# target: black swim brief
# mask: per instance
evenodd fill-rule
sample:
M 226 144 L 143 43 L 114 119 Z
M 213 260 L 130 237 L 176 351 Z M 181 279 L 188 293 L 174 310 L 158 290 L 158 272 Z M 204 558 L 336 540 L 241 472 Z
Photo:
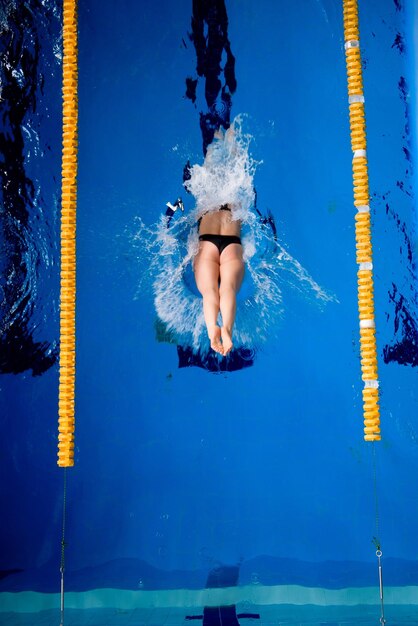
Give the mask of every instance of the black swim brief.
M 209 241 L 216 245 L 219 251 L 220 255 L 226 247 L 230 244 L 238 244 L 242 245 L 241 240 L 239 236 L 227 235 L 201 234 L 203 235 L 199 235 L 199 241 Z

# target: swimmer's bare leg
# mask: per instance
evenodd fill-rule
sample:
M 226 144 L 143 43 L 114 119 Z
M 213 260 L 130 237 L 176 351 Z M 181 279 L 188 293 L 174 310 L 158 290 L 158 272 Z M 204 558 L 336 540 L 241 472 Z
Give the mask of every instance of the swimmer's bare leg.
M 219 253 L 215 245 L 210 242 L 201 242 L 199 251 L 195 258 L 194 265 L 195 278 L 197 287 L 203 298 L 203 310 L 205 322 L 212 350 L 223 355 L 224 351 L 221 341 L 221 330 L 217 323 L 218 316 L 220 309 L 219 286 Z
M 242 246 L 239 244 L 229 244 L 222 253 L 220 259 L 220 309 L 222 317 L 222 325 L 221 332 L 224 357 L 232 350 L 233 346 L 232 334 L 236 313 L 236 297 L 242 283 L 245 268 L 242 256 Z

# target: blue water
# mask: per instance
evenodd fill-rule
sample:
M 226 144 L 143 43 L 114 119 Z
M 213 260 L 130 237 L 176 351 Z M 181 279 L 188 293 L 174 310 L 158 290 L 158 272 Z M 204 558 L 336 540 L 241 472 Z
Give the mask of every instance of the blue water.
M 226 0 L 227 34 L 221 36 L 235 59 L 235 83 L 224 67 L 230 57 L 224 49 L 216 106 L 209 110 L 205 79 L 196 72 L 196 49 L 191 40 L 191 1 L 147 3 L 79 0 L 80 72 L 77 335 L 76 466 L 67 472 L 65 575 L 67 624 L 183 623 L 187 617 L 208 623 L 377 624 L 381 614 L 374 536 L 382 546 L 387 623 L 416 623 L 418 590 L 417 521 L 417 418 L 416 169 L 416 104 L 413 0 L 359 2 L 373 224 L 376 317 L 381 393 L 382 441 L 372 445 L 363 441 L 351 164 L 341 6 L 333 0 L 296 0 L 292 2 Z M 33 0 L 22 6 L 6 3 L 2 13 L 0 135 L 3 166 L 1 173 L 1 390 L 2 434 L 0 623 L 11 624 L 59 624 L 63 473 L 56 465 L 57 432 L 60 125 L 60 4 Z M 292 261 L 274 266 L 278 298 L 262 317 L 256 302 L 245 320 L 254 334 L 229 361 L 208 356 L 207 346 L 161 324 L 155 308 L 155 282 L 163 266 L 154 241 L 168 202 L 183 197 L 186 222 L 195 205 L 182 184 L 186 164 L 202 164 L 212 129 L 200 125 L 201 116 L 228 124 L 241 113 L 252 159 L 260 163 L 253 174 L 258 203 L 251 209 L 266 228 L 271 263 L 279 251 Z M 255 289 L 248 271 L 238 307 L 251 300 Z M 189 266 L 184 276 L 184 293 L 198 303 Z M 329 296 L 318 300 L 313 285 Z M 185 91 L 195 84 L 195 101 Z

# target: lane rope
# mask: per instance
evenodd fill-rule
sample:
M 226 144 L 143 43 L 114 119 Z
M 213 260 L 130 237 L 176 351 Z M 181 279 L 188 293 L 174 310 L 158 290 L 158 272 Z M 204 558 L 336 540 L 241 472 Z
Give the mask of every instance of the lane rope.
M 69 467 L 74 465 L 75 393 L 75 310 L 76 288 L 76 213 L 77 191 L 77 161 L 78 81 L 77 58 L 77 0 L 63 0 L 63 135 L 61 202 L 61 261 L 60 284 L 60 337 L 58 429 L 58 466 Z
M 343 0 L 345 52 L 347 73 L 351 144 L 353 155 L 352 166 L 353 174 L 354 204 L 357 209 L 355 220 L 356 242 L 356 258 L 358 265 L 358 304 L 360 324 L 360 349 L 362 378 L 364 385 L 362 392 L 363 399 L 364 437 L 366 441 L 380 440 L 379 385 L 377 367 L 377 355 L 375 329 L 374 298 L 373 269 L 369 194 L 366 131 L 361 56 L 359 34 L 358 5 L 357 0 Z

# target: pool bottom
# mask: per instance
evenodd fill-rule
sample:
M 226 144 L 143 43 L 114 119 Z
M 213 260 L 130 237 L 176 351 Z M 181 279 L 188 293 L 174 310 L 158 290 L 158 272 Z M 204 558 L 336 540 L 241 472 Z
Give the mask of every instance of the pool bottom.
M 295 626 L 376 626 L 381 618 L 380 606 L 363 605 L 351 606 L 334 606 L 322 607 L 310 605 L 297 606 L 293 605 L 253 605 L 249 607 L 245 603 L 236 606 L 238 621 L 229 621 L 222 619 L 220 612 L 218 618 L 212 614 L 210 621 L 196 611 L 179 608 L 117 609 L 113 608 L 79 609 L 65 609 L 65 626 L 183 626 L 188 623 L 209 626 L 257 626 Z M 10 612 L 0 614 L 0 623 L 10 626 L 57 626 L 60 622 L 60 612 L 58 608 L 32 613 L 22 613 Z M 388 624 L 399 626 L 410 626 L 418 624 L 417 605 L 386 605 L 385 616 Z
M 332 589 L 286 585 L 274 586 L 252 585 L 239 587 L 191 590 L 186 589 L 157 591 L 110 589 L 95 589 L 83 592 L 66 592 L 65 597 L 65 626 L 103 626 L 112 625 L 173 626 L 191 622 L 205 626 L 236 626 L 248 624 L 273 625 L 295 624 L 340 626 L 352 624 L 370 625 L 379 623 L 381 616 L 379 589 L 375 587 Z M 4 592 L 0 594 L 0 622 L 12 626 L 37 626 L 56 625 L 60 623 L 60 593 L 17 592 Z M 389 624 L 418 624 L 418 586 L 391 587 L 385 587 L 385 618 Z

